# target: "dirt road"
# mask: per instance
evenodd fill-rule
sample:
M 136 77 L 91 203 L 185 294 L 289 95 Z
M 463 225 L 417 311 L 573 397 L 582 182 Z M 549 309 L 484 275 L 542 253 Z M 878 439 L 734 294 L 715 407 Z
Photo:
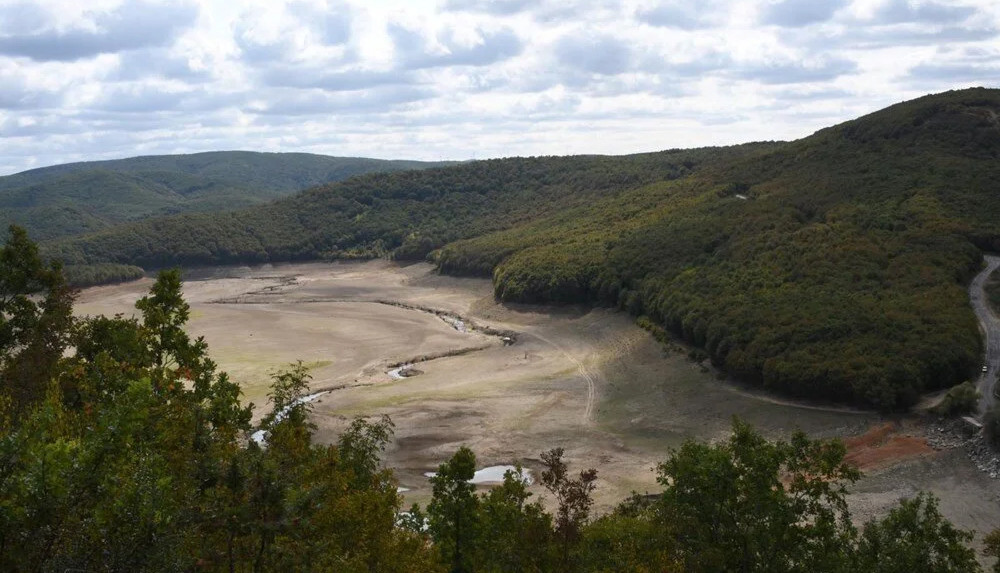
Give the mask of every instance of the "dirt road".
M 995 399 L 993 392 L 997 375 L 1000 370 L 1000 321 L 990 308 L 983 288 L 990 275 L 1000 266 L 1000 256 L 985 255 L 986 266 L 971 282 L 969 288 L 970 301 L 980 323 L 985 343 L 986 351 L 984 360 L 987 370 L 981 374 L 976 384 L 981 396 L 979 407 L 980 414 L 984 413 L 994 405 Z

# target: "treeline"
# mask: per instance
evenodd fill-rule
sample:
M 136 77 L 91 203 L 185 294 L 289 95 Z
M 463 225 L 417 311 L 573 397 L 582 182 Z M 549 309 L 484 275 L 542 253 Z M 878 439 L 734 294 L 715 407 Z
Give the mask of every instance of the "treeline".
M 422 259 L 432 250 L 456 240 L 500 230 L 654 181 L 683 177 L 707 163 L 772 147 L 766 143 L 730 148 L 674 151 L 621 157 L 594 156 L 517 158 L 473 162 L 446 168 L 366 175 L 315 189 L 254 209 L 217 214 L 197 214 L 137 222 L 81 237 L 45 244 L 45 252 L 70 264 L 113 262 L 156 268 L 174 265 L 199 265 L 392 255 L 397 258 Z
M 88 265 L 69 265 L 64 268 L 65 275 L 68 282 L 73 287 L 82 288 L 90 286 L 132 281 L 143 277 L 145 273 L 142 268 L 132 265 L 109 263 L 100 263 Z
M 73 163 L 31 170 L 0 178 L 0 229 L 14 223 L 25 228 L 37 241 L 98 231 L 126 221 L 181 213 L 225 211 L 260 204 L 317 185 L 342 180 L 363 173 L 417 169 L 445 165 L 440 163 L 325 156 L 301 153 L 263 153 L 227 151 L 179 155 L 147 156 L 116 160 Z
M 799 432 L 787 442 L 772 442 L 737 421 L 728 440 L 711 445 L 689 441 L 656 466 L 662 491 L 655 496 L 634 496 L 606 515 L 592 514 L 595 470 L 571 471 L 559 448 L 542 453 L 539 479 L 547 494 L 544 504 L 526 490 L 523 474 L 509 472 L 500 486 L 480 492 L 469 481 L 477 466 L 474 453 L 463 447 L 431 477 L 433 495 L 427 506 L 403 512 L 393 473 L 379 459 L 392 437 L 391 420 L 357 420 L 332 444 L 315 444 L 308 416 L 308 373 L 299 364 L 273 377 L 270 412 L 252 425 L 253 405 L 241 405 L 239 388 L 207 358 L 205 342 L 184 333 L 189 309 L 182 296 L 179 271 L 162 271 L 149 293 L 135 304 L 141 318 L 72 318 L 72 296 L 56 267 L 45 267 L 23 232 L 16 229 L 0 254 L 0 309 L 0 447 L 0 569 L 7 571 L 330 571 L 429 572 L 792 571 L 980 572 L 969 533 L 957 529 L 940 514 L 935 497 L 923 493 L 856 529 L 844 498 L 859 472 L 844 463 L 845 447 L 841 442 L 811 440 Z M 986 538 L 987 553 L 997 555 L 1000 532 Z

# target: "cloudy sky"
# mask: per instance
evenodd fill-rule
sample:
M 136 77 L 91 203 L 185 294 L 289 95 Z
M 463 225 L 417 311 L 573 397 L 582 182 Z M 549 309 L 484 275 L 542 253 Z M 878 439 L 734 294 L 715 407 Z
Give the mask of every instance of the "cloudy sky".
M 993 0 L 315 0 L 208 1 L 0 0 L 0 175 L 61 162 L 151 154 L 239 149 L 436 160 L 575 153 L 624 153 L 770 139 L 795 139 L 823 127 L 923 94 L 971 86 L 1000 87 L 1000 2 Z

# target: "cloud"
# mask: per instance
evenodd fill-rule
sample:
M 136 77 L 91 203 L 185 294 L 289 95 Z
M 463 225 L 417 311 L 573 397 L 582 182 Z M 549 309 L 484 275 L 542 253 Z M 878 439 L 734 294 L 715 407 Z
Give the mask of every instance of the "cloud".
M 358 69 L 334 72 L 326 72 L 320 69 L 307 69 L 291 67 L 277 67 L 263 73 L 262 77 L 265 84 L 276 87 L 317 88 L 327 91 L 353 91 L 386 86 L 413 85 L 420 83 L 412 72 L 392 70 L 386 71 Z
M 28 2 L 19 2 L 14 4 L 3 7 L 4 18 L 0 22 L 0 34 L 5 35 L 19 32 L 22 33 L 40 31 L 50 22 L 51 15 L 37 4 Z
M 136 80 L 153 77 L 168 78 L 191 83 L 208 82 L 212 76 L 210 69 L 195 67 L 187 57 L 174 55 L 163 49 L 145 49 L 123 52 L 119 57 L 118 71 L 112 77 L 118 80 Z
M 570 153 L 617 153 L 778 138 L 792 139 L 902 99 L 975 84 L 998 85 L 1000 8 L 994 0 L 703 0 L 245 0 L 185 0 L 0 0 L 0 135 L 17 140 L 0 149 L 0 170 L 111 156 L 237 148 L 429 159 Z
M 651 8 L 640 9 L 634 14 L 637 20 L 653 26 L 692 30 L 708 28 L 713 26 L 713 11 L 704 9 L 705 5 L 699 5 L 688 2 L 673 1 L 675 2 L 663 2 Z
M 995 65 L 987 66 L 965 63 L 949 63 L 945 64 L 923 63 L 909 69 L 907 79 L 925 82 L 952 81 L 969 82 L 994 83 L 1000 80 L 1000 66 Z
M 343 48 L 350 42 L 356 14 L 355 8 L 343 2 L 337 2 L 321 7 L 301 1 L 285 5 L 277 3 L 268 4 L 265 10 L 249 10 L 243 13 L 234 27 L 234 40 L 244 62 L 255 66 L 275 62 L 285 63 L 289 60 L 303 58 L 307 49 L 321 49 L 333 47 Z
M 536 0 L 449 0 L 444 6 L 445 11 L 458 11 L 477 12 L 495 15 L 501 15 L 506 16 L 520 13 L 529 10 L 537 5 Z
M 62 94 L 32 89 L 20 78 L 12 77 L 6 77 L 0 74 L 0 110 L 26 110 L 50 108 L 59 106 L 62 102 Z
M 628 70 L 632 63 L 632 52 L 628 45 L 622 40 L 607 34 L 594 36 L 588 32 L 578 31 L 561 37 L 554 47 L 555 57 L 562 66 L 591 74 L 608 75 L 620 74 Z
M 788 27 L 801 27 L 826 21 L 832 17 L 834 13 L 848 4 L 848 0 L 782 0 L 764 7 L 762 15 L 762 22 L 766 24 Z
M 432 98 L 436 95 L 432 90 L 410 86 L 388 86 L 380 88 L 350 92 L 331 93 L 318 90 L 304 91 L 297 90 L 291 91 L 285 90 L 270 94 L 265 103 L 249 105 L 248 111 L 263 115 L 275 115 L 298 116 L 336 113 L 350 115 L 369 113 L 385 113 L 399 106 Z
M 913 85 L 933 85 L 942 83 L 987 85 L 1000 83 L 1000 53 L 993 49 L 975 48 L 954 49 L 954 48 L 939 50 L 935 57 L 910 67 L 902 80 Z
M 73 61 L 102 54 L 169 44 L 182 30 L 188 27 L 197 19 L 198 5 L 184 3 L 168 4 L 155 4 L 144 2 L 128 2 L 109 12 L 91 13 L 94 29 L 77 27 L 64 30 L 40 24 L 41 14 L 29 10 L 20 12 L 20 20 L 34 24 L 26 31 L 13 30 L 9 24 L 0 37 L 0 55 L 26 57 L 36 61 Z
M 937 25 L 963 22 L 977 12 L 976 8 L 971 6 L 951 5 L 942 4 L 937 2 L 923 2 L 915 3 L 909 0 L 888 0 L 875 11 L 872 21 L 879 24 L 922 23 Z
M 977 27 L 951 26 L 931 27 L 907 25 L 903 26 L 892 26 L 850 27 L 831 34 L 822 34 L 813 36 L 808 40 L 808 44 L 818 50 L 826 50 L 839 48 L 856 49 L 875 49 L 910 46 L 935 46 L 959 43 L 968 43 L 979 42 L 996 38 L 1000 30 L 992 27 Z
M 851 60 L 836 58 L 838 59 L 827 59 L 816 62 L 788 61 L 744 64 L 736 67 L 730 71 L 731 75 L 740 79 L 760 82 L 764 84 L 790 84 L 828 81 L 853 72 L 857 69 L 857 64 Z
M 340 3 L 333 6 L 328 6 L 323 9 L 316 9 L 303 3 L 295 3 L 290 6 L 290 11 L 299 16 L 299 21 L 310 25 L 323 45 L 337 45 L 345 43 L 350 39 L 353 16 L 353 9 L 348 5 Z
M 523 49 L 523 44 L 515 32 L 509 28 L 502 28 L 492 31 L 476 30 L 476 40 L 470 43 L 460 41 L 454 31 L 449 30 L 437 37 L 433 46 L 419 31 L 393 24 L 389 29 L 389 34 L 394 44 L 397 57 L 397 67 L 410 70 L 451 66 L 486 66 L 518 55 Z

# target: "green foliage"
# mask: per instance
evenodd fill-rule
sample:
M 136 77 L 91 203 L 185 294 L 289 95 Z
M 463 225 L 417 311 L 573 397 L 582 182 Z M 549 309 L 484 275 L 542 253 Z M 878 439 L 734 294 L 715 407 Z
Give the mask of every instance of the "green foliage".
M 973 539 L 973 533 L 958 530 L 939 513 L 937 499 L 931 494 L 921 494 L 912 499 L 905 499 L 883 519 L 867 523 L 860 538 L 854 566 L 855 571 L 878 571 L 886 573 L 910 573 L 917 571 L 932 573 L 952 573 L 981 571 L 974 552 L 967 544 Z
M 372 172 L 418 169 L 443 165 L 435 163 L 332 157 L 300 153 L 262 153 L 227 151 L 180 155 L 151 156 L 60 165 L 32 170 L 0 178 L 0 224 L 16 223 L 27 228 L 34 237 L 46 239 L 97 231 L 124 222 L 148 217 L 190 212 L 213 212 L 261 204 L 313 186 Z
M 947 416 L 951 417 L 965 415 L 976 411 L 981 396 L 975 386 L 970 381 L 966 381 L 949 390 L 948 392 L 938 405 L 934 408 L 934 412 L 942 416 Z
M 658 466 L 658 481 L 665 488 L 658 507 L 660 521 L 675 532 L 678 554 L 685 571 L 845 571 L 854 532 L 845 500 L 846 485 L 858 479 L 859 473 L 844 463 L 845 448 L 842 443 L 813 441 L 800 432 L 793 435 L 791 442 L 769 442 L 745 424 L 735 421 L 732 435 L 728 441 L 714 445 L 688 442 Z
M 480 497 L 478 539 L 473 551 L 473 560 L 476 571 L 501 573 L 508 571 L 539 572 L 552 570 L 553 562 L 551 548 L 553 534 L 552 519 L 539 502 L 529 502 L 531 495 L 527 490 L 522 471 L 519 467 L 516 472 L 507 472 L 501 485 L 494 488 Z
M 145 274 L 143 269 L 137 266 L 112 263 L 101 263 L 89 265 L 69 265 L 64 268 L 66 280 L 72 287 L 83 288 L 90 286 L 126 282 L 142 278 Z
M 541 458 L 545 468 L 541 476 L 541 484 L 554 495 L 557 503 L 555 518 L 555 534 L 558 547 L 558 559 L 559 569 L 563 571 L 573 571 L 579 568 L 579 546 L 582 536 L 582 531 L 587 522 L 593 501 L 592 494 L 595 488 L 597 473 L 594 469 L 583 470 L 575 480 L 570 477 L 567 464 L 561 459 L 565 451 L 561 448 L 556 448 L 542 454 Z
M 221 214 L 198 214 L 142 221 L 78 238 L 48 243 L 46 251 L 70 264 L 114 262 L 154 268 L 167 266 L 391 255 L 403 259 L 422 257 L 427 251 L 460 239 L 504 229 L 654 181 L 682 177 L 708 162 L 749 153 L 767 145 L 760 144 L 730 148 L 674 151 L 617 158 L 596 156 L 515 158 L 463 163 L 449 168 L 362 175 L 338 183 L 322 186 L 264 206 Z M 454 265 L 451 270 L 472 274 L 490 274 L 492 265 L 465 270 Z
M 272 395 L 276 409 L 263 418 L 269 435 L 266 449 L 251 440 L 251 407 L 240 404 L 240 390 L 206 357 L 203 340 L 192 341 L 182 330 L 188 314 L 176 271 L 166 271 L 138 304 L 143 320 L 100 317 L 62 326 L 59 335 L 73 342 L 76 352 L 58 362 L 56 371 L 47 379 L 43 396 L 14 410 L 12 386 L 5 384 L 0 390 L 0 571 L 100 570 L 105 571 L 265 571 L 290 570 L 385 571 L 438 571 L 424 537 L 396 526 L 399 501 L 392 474 L 378 459 L 392 435 L 389 421 L 355 421 L 335 445 L 313 445 L 311 427 L 296 406 L 308 376 L 301 364 L 276 375 Z M 36 268 L 29 243 L 16 233 L 0 271 L 2 277 L 33 277 L 17 270 Z M 45 287 L 26 278 L 16 292 Z
M 609 573 L 624 571 L 643 573 L 683 571 L 682 564 L 678 558 L 677 544 L 674 540 L 675 533 L 670 525 L 662 523 L 653 507 L 647 502 L 634 498 L 620 505 L 613 513 L 601 516 L 586 526 L 581 544 L 580 561 L 586 571 Z
M 478 533 L 478 512 L 479 500 L 475 494 L 475 485 L 469 482 L 474 476 L 476 464 L 475 454 L 465 447 L 461 447 L 449 461 L 441 464 L 435 476 L 431 478 L 433 490 L 433 498 L 428 507 L 429 530 L 442 557 L 442 561 L 449 564 L 451 573 L 463 573 L 472 571 L 473 545 Z
M 54 376 L 58 364 L 68 343 L 68 334 L 72 326 L 72 310 L 73 294 L 62 275 L 61 268 L 58 264 L 46 266 L 38 254 L 37 246 L 30 241 L 25 230 L 11 225 L 7 241 L 0 250 L 0 386 L 11 400 L 15 409 L 25 408 L 43 395 L 50 379 Z

